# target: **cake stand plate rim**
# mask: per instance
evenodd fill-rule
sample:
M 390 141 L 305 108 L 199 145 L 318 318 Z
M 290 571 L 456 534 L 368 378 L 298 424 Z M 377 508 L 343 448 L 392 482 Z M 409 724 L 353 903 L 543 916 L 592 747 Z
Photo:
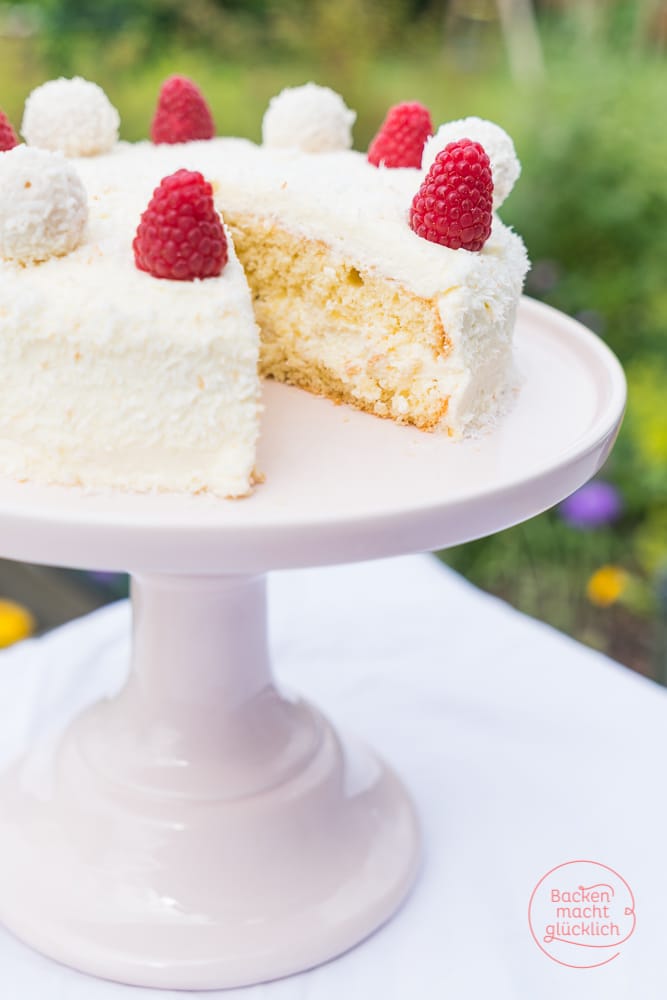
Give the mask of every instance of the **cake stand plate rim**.
M 166 494 L 86 493 L 79 489 L 20 484 L 0 478 L 0 554 L 8 558 L 97 569 L 202 574 L 262 572 L 273 569 L 351 561 L 444 547 L 494 532 L 539 513 L 571 493 L 599 470 L 614 443 L 625 409 L 626 387 L 622 366 L 605 343 L 581 324 L 548 306 L 523 297 L 517 324 L 518 358 L 526 379 L 515 406 L 494 430 L 480 439 L 459 443 L 379 419 L 284 386 L 269 386 L 264 451 L 267 479 L 250 498 L 234 501 Z

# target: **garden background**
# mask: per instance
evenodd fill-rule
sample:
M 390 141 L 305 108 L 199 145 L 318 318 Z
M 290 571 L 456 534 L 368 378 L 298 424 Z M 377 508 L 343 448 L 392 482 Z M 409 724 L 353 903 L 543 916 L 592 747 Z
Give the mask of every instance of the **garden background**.
M 286 86 L 312 80 L 335 88 L 357 112 L 355 147 L 364 151 L 391 104 L 413 98 L 429 106 L 435 123 L 472 114 L 496 120 L 513 136 L 524 173 L 501 213 L 524 236 L 533 264 L 526 291 L 581 320 L 607 341 L 625 366 L 629 383 L 628 411 L 616 448 L 599 478 L 563 505 L 523 525 L 442 554 L 442 558 L 478 584 L 642 672 L 663 679 L 667 674 L 667 136 L 664 122 L 667 93 L 667 1 L 654 0 L 312 0 L 34 0 L 30 3 L 0 4 L 0 106 L 18 128 L 26 96 L 33 87 L 56 75 L 82 75 L 101 84 L 121 113 L 123 139 L 145 139 L 161 79 L 177 71 L 195 78 L 211 104 L 219 132 L 259 139 L 262 116 L 270 97 Z M 0 596 L 25 603 L 41 629 L 123 593 L 124 578 L 52 571 L 1 563 Z M 29 620 L 0 603 L 0 644 L 9 642 L 31 626 Z

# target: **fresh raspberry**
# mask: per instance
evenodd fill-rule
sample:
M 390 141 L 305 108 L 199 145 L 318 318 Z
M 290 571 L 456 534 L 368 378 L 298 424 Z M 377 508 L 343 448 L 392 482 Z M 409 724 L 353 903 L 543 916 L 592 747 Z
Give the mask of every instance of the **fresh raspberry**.
M 372 165 L 390 167 L 420 167 L 424 143 L 434 133 L 430 113 L 426 107 L 417 102 L 400 103 L 390 109 L 379 131 L 371 143 L 367 156 L 368 160 Z
M 161 181 L 141 219 L 133 245 L 136 266 L 158 278 L 177 280 L 191 280 L 216 276 L 221 273 L 228 259 L 227 241 L 220 217 L 214 206 L 211 186 L 200 173 L 181 169 Z
M 9 120 L 3 111 L 0 109 L 0 151 L 8 151 L 19 145 L 19 140 Z
M 409 223 L 416 234 L 428 240 L 452 248 L 479 252 L 491 233 L 493 183 L 489 158 L 481 144 L 466 138 L 450 143 L 438 153 L 411 205 Z
M 165 80 L 160 91 L 156 110 L 151 127 L 151 138 L 154 144 L 165 143 L 172 144 L 195 140 L 205 140 L 213 138 L 215 134 L 215 127 L 210 109 L 203 95 L 194 82 L 184 76 L 174 75 Z

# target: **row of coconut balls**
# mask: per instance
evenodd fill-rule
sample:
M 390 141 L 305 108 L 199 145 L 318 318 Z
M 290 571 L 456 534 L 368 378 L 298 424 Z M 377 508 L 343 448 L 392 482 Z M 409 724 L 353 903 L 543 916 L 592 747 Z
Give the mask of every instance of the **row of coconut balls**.
M 427 171 L 440 151 L 450 142 L 465 138 L 481 143 L 489 157 L 494 179 L 493 206 L 497 209 L 509 194 L 520 172 L 520 165 L 511 139 L 498 124 L 474 117 L 447 122 L 434 131 L 429 110 L 417 102 L 405 102 L 391 108 L 368 149 L 368 161 L 379 168 L 411 167 Z M 21 131 L 27 145 L 59 152 L 71 157 L 99 155 L 110 151 L 118 140 L 120 116 L 101 87 L 80 77 L 53 79 L 36 88 L 26 100 Z M 329 88 L 309 83 L 287 89 L 271 99 L 263 118 L 262 145 L 278 149 L 296 149 L 310 154 L 349 150 L 352 146 L 352 128 L 357 114 L 347 107 L 341 96 Z M 186 77 L 175 74 L 163 82 L 151 126 L 151 139 L 155 142 L 179 142 L 214 138 L 215 127 L 209 105 L 197 85 Z

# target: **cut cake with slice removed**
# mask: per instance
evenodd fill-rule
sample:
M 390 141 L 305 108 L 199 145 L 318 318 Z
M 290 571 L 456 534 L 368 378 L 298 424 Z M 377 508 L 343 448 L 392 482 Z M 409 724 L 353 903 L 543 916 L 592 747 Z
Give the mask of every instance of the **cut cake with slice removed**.
M 384 417 L 462 437 L 494 423 L 507 405 L 512 384 L 512 338 L 516 312 L 528 263 L 523 241 L 495 215 L 490 238 L 479 253 L 451 249 L 421 239 L 408 225 L 409 205 L 423 178 L 417 169 L 377 169 L 357 152 L 310 153 L 258 146 L 246 140 L 223 138 L 171 146 L 119 143 L 113 154 L 75 163 L 93 196 L 111 183 L 115 188 L 133 184 L 136 173 L 147 173 L 155 180 L 183 165 L 201 171 L 213 184 L 216 204 L 224 216 L 251 289 L 254 311 L 261 330 L 260 373 Z
M 514 394 L 512 330 L 528 263 L 523 242 L 493 213 L 511 189 L 520 169 L 510 138 L 497 126 L 473 118 L 442 126 L 423 148 L 432 167 L 385 166 L 383 158 L 350 151 L 353 114 L 333 92 L 308 84 L 272 99 L 263 123 L 264 145 L 238 139 L 190 139 L 188 119 L 170 125 L 160 144 L 115 142 L 116 113 L 93 156 L 86 143 L 101 101 L 87 100 L 77 127 L 64 146 L 71 159 L 40 149 L 71 127 L 47 85 L 31 95 L 31 146 L 0 153 L 0 236 L 0 470 L 11 477 L 95 488 L 208 492 L 224 497 L 245 496 L 252 487 L 260 408 L 260 373 L 399 422 L 461 438 L 495 423 Z M 147 254 L 137 254 L 138 224 L 154 189 L 180 171 L 200 174 L 210 182 L 207 197 L 228 224 L 229 259 L 222 273 L 182 264 L 180 253 L 199 259 L 189 242 L 188 221 L 178 219 L 165 202 L 164 229 L 142 222 Z M 391 149 L 393 163 L 414 163 L 431 119 L 412 103 L 407 116 L 389 114 L 383 128 L 395 130 L 378 148 Z M 451 232 L 468 228 L 469 191 L 479 182 L 482 200 L 469 202 L 482 219 L 473 241 L 451 242 Z M 441 187 L 439 179 L 453 139 L 463 166 L 453 188 Z M 57 81 L 71 106 L 80 106 L 86 81 Z M 52 159 L 12 178 L 12 164 L 33 155 Z M 503 183 L 494 191 L 491 176 L 496 168 Z

